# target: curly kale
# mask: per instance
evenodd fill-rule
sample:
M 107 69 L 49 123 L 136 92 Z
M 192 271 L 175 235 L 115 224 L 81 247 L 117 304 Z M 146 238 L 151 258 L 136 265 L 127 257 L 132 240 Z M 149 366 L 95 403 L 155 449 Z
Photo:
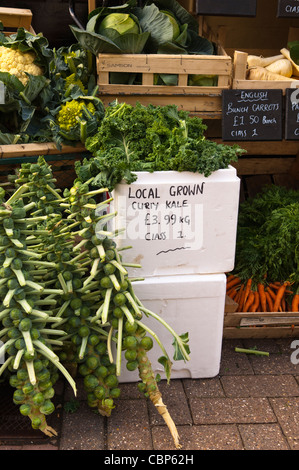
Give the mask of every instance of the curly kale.
M 90 165 L 89 175 L 96 177 L 92 184 L 97 185 L 102 184 L 110 190 L 114 189 L 115 185 L 124 180 L 129 183 L 136 179 L 134 172 L 139 171 L 146 171 L 150 172 L 159 171 L 185 171 L 202 173 L 207 176 L 221 168 L 225 168 L 244 151 L 237 146 L 221 145 L 205 139 L 204 134 L 206 127 L 200 118 L 190 116 L 188 112 L 180 110 L 174 105 L 160 106 L 145 106 L 138 103 L 134 106 L 124 103 L 113 102 L 107 109 L 96 134 L 86 140 L 85 145 L 93 156 L 90 160 L 81 167 L 78 175 L 81 179 L 86 171 L 86 165 Z

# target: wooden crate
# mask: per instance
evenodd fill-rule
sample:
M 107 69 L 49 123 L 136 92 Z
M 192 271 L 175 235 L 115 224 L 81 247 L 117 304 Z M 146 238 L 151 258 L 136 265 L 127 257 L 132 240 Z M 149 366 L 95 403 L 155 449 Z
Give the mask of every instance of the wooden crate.
M 32 14 L 31 10 L 27 9 L 0 7 L 0 20 L 5 28 L 4 35 L 9 35 L 14 33 L 17 29 L 22 27 L 28 31 L 35 34 L 31 24 L 32 22 Z
M 105 106 L 116 99 L 120 102 L 126 102 L 133 105 L 138 101 L 142 104 L 146 105 L 150 104 L 160 106 L 171 104 L 177 105 L 179 109 L 210 119 L 221 118 L 222 108 L 222 90 L 231 88 L 233 67 L 232 58 L 227 55 L 221 44 L 221 29 L 216 33 L 211 31 L 203 21 L 199 21 L 199 35 L 208 38 L 217 45 L 218 54 L 213 56 L 209 55 L 179 55 L 157 54 L 99 54 L 97 58 L 97 68 L 99 91 L 99 95 Z M 109 72 L 134 73 L 141 73 L 142 80 L 140 85 L 122 85 L 109 83 Z M 218 75 L 218 86 L 188 86 L 188 76 L 193 74 Z M 178 75 L 178 86 L 154 85 L 154 75 L 163 73 Z
M 2 183 L 7 181 L 7 176 L 12 174 L 19 168 L 22 163 L 30 162 L 36 162 L 39 156 L 44 156 L 46 160 L 52 167 L 53 174 L 57 181 L 56 185 L 60 188 L 70 188 L 76 176 L 74 165 L 76 161 L 81 160 L 85 154 L 87 154 L 85 147 L 79 143 L 76 147 L 70 146 L 63 146 L 61 150 L 57 150 L 55 143 L 32 143 L 28 144 L 4 145 L 0 146 L 0 182 Z
M 282 89 L 284 93 L 287 88 L 299 88 L 299 79 L 290 81 L 280 80 L 276 81 L 272 80 L 249 80 L 246 78 L 247 74 L 247 61 L 248 53 L 246 52 L 236 51 L 234 52 L 233 75 L 233 81 L 232 88 L 235 89 Z
M 225 338 L 277 338 L 294 337 L 298 336 L 299 330 L 299 312 L 237 312 L 238 304 L 227 296 L 226 295 L 223 336 Z

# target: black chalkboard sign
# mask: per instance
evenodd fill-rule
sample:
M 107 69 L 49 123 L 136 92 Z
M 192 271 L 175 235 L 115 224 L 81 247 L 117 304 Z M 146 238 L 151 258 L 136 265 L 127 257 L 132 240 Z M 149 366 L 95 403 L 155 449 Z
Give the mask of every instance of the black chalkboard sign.
M 196 0 L 196 13 L 204 15 L 234 16 L 256 16 L 256 4 L 257 0 Z
M 278 89 L 243 89 L 239 90 L 223 90 L 222 95 L 222 139 L 228 141 L 282 140 L 282 90 Z
M 299 88 L 294 89 L 290 88 L 286 90 L 285 123 L 285 140 L 299 140 Z
M 299 17 L 299 0 L 278 0 L 278 7 L 277 16 L 280 17 Z

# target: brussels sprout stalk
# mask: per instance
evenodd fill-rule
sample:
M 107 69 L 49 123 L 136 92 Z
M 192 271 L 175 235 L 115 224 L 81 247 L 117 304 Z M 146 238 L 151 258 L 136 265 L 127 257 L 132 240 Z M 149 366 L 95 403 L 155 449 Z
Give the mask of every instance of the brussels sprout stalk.
M 137 351 L 138 367 L 139 371 L 139 375 L 142 381 L 146 385 L 146 390 L 150 399 L 159 413 L 161 415 L 169 429 L 174 441 L 176 448 L 181 448 L 179 441 L 179 436 L 175 424 L 172 419 L 169 413 L 165 404 L 163 403 L 162 396 L 158 388 L 158 386 L 152 370 L 152 367 L 145 350 L 140 346 L 138 346 Z

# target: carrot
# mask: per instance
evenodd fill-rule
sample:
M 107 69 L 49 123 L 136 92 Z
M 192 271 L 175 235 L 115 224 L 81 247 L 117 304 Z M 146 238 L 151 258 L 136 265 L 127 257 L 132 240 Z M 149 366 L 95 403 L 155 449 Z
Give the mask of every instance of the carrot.
M 235 277 L 235 278 L 231 280 L 228 283 L 227 281 L 226 289 L 228 290 L 237 285 L 241 283 L 241 279 L 239 277 Z
M 274 311 L 278 311 L 280 306 L 281 306 L 281 302 L 287 286 L 288 285 L 290 284 L 288 282 L 284 282 L 280 287 L 278 291 L 274 302 L 274 306 L 273 307 Z
M 234 279 L 235 277 L 235 275 L 233 274 L 229 274 L 231 275 L 227 275 L 227 283 Z
M 248 297 L 246 301 L 242 310 L 243 312 L 247 312 L 249 308 L 253 303 L 255 298 L 253 291 L 250 291 L 248 295 Z
M 269 293 L 273 301 L 275 301 L 276 297 L 276 295 L 274 291 L 268 286 L 267 288 L 267 292 Z
M 275 283 L 269 283 L 269 287 L 273 289 L 278 290 L 280 288 L 281 284 L 282 283 L 277 283 L 277 282 Z
M 298 294 L 296 293 L 293 297 L 291 307 L 291 311 L 294 312 L 298 312 L 299 310 L 299 292 Z
M 271 296 L 268 291 L 265 291 L 266 298 L 267 302 L 268 308 L 266 311 L 272 312 L 273 310 L 273 301 Z
M 267 311 L 265 290 L 264 285 L 261 283 L 259 283 L 257 287 L 258 287 L 259 297 L 260 295 L 261 308 L 263 312 L 265 312 Z
M 249 311 L 252 312 L 256 312 L 259 306 L 260 301 L 260 297 L 258 291 L 254 291 L 254 300 L 250 307 L 249 306 Z
M 238 293 L 234 300 L 235 300 L 235 302 L 239 304 L 242 296 L 242 294 L 244 290 L 244 285 L 242 282 L 240 289 L 239 288 Z
M 252 283 L 252 279 L 250 277 L 247 282 L 245 290 L 244 303 L 247 301 L 247 296 L 248 298 L 249 294 L 251 287 Z
M 227 293 L 227 294 L 230 298 L 234 300 L 237 294 L 238 294 L 238 290 L 235 288 L 230 289 Z
M 252 280 L 250 279 L 248 279 L 246 284 L 245 285 L 242 293 L 241 296 L 238 309 L 236 310 L 239 312 L 243 311 L 243 308 L 245 304 L 250 291 L 251 286 L 252 282 Z
M 286 302 L 284 296 L 283 296 L 281 300 L 281 308 L 284 313 L 286 310 Z

